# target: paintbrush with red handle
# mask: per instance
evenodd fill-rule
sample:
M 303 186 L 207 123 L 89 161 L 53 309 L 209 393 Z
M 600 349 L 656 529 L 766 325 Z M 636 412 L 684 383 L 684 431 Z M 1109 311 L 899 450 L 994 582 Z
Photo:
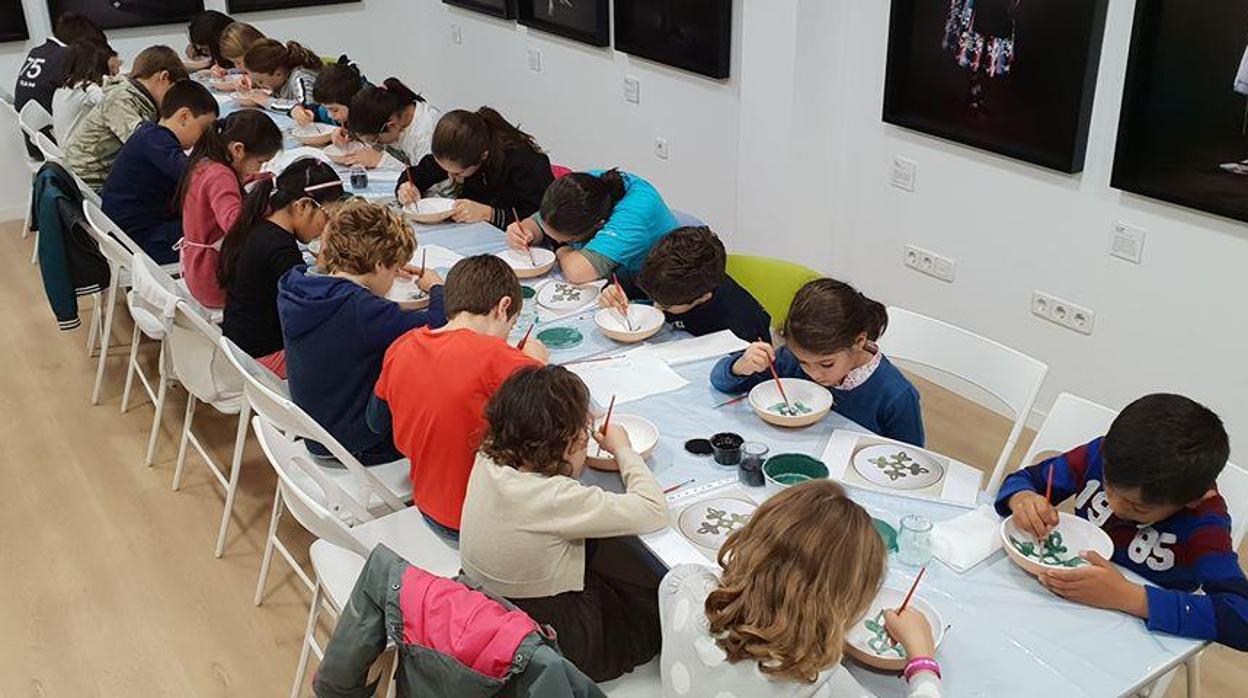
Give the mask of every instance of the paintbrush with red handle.
M 1048 470 L 1047 482 L 1045 496 L 1046 501 L 1051 503 L 1051 501 L 1054 473 L 1054 468 L 1052 463 L 1050 463 Z
M 770 371 L 787 409 L 790 414 L 795 413 L 784 389 L 783 384 L 778 374 L 775 364 L 774 357 L 769 360 L 769 365 Z M 758 341 L 763 342 L 762 337 Z
M 537 323 L 534 321 L 530 326 L 522 338 L 517 345 L 517 349 L 522 350 L 524 349 L 531 334 Z
M 601 433 L 606 434 L 612 414 L 616 397 L 613 395 L 610 401 L 609 407 L 601 427 Z
M 526 251 L 530 260 L 530 262 L 533 267 L 537 267 L 537 265 L 530 246 L 526 246 Z M 513 216 L 517 225 L 520 225 L 521 220 L 516 209 L 513 206 L 512 210 Z
M 903 601 L 897 612 L 899 614 L 905 611 L 909 603 L 926 571 L 926 565 L 920 571 Z

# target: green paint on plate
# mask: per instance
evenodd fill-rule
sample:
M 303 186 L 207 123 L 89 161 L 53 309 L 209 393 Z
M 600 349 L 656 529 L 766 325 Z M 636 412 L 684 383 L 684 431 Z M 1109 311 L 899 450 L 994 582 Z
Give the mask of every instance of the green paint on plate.
M 522 298 L 527 300 L 532 299 L 536 296 L 536 290 L 529 286 L 522 286 Z
M 572 327 L 555 327 L 540 331 L 536 335 L 538 339 L 552 351 L 575 348 L 583 343 L 584 337 L 580 331 Z

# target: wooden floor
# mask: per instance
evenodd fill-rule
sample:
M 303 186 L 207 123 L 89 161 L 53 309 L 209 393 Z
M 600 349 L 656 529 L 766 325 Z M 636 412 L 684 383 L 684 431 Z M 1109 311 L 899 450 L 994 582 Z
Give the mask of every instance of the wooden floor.
M 141 465 L 153 411 L 145 397 L 120 415 L 124 353 L 110 359 L 101 405 L 89 404 L 95 364 L 85 353 L 87 312 L 82 330 L 59 333 L 44 297 L 37 268 L 28 264 L 32 240 L 19 238 L 20 223 L 0 225 L 0 463 L 0 475 L 8 485 L 0 509 L 0 698 L 54 697 L 281 696 L 288 693 L 306 618 L 307 594 L 283 562 L 275 560 L 266 603 L 257 609 L 252 601 L 275 480 L 253 440 L 247 448 L 234 522 L 224 558 L 211 556 L 223 496 L 199 460 L 192 458 L 180 493 L 170 491 L 177 435 L 185 402 L 181 392 L 171 391 L 154 467 Z M 1008 428 L 1004 421 L 932 386 L 922 387 L 931 446 L 968 463 L 989 465 Z M 1248 686 L 1248 663 L 1243 655 L 1217 648 L 1207 653 L 1202 680 L 1206 696 L 1244 695 L 1233 685 Z M 221 462 L 228 462 L 236 421 L 204 410 L 197 422 Z M 311 539 L 289 520 L 281 533 L 302 558 Z M 141 352 L 149 371 L 155 359 L 154 344 Z M 124 319 L 117 323 L 126 341 L 131 327 Z M 1170 695 L 1182 695 L 1181 680 Z

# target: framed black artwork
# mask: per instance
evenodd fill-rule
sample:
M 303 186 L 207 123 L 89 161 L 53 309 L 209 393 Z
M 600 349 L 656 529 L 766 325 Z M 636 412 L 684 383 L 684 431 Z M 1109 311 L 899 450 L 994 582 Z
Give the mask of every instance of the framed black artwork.
M 1182 0 L 1138 0 L 1127 70 L 1112 181 L 1114 188 L 1248 222 L 1248 91 L 1248 4 L 1237 2 L 1186 2 Z
M 517 0 L 443 0 L 444 4 L 450 5 L 506 19 L 514 19 L 517 15 Z
M 232 12 L 248 12 L 281 9 L 319 6 L 362 2 L 362 0 L 227 0 L 227 11 Z
M 601 47 L 610 45 L 610 10 L 608 0 L 518 0 L 518 20 L 520 24 L 543 31 L 555 34 L 588 44 Z
M 135 27 L 188 22 L 191 18 L 204 10 L 203 0 L 48 0 L 49 13 L 53 21 L 63 12 L 72 12 L 87 17 L 104 29 Z
M 732 35 L 732 0 L 616 0 L 614 11 L 616 49 L 630 54 L 719 79 L 729 78 Z
M 1080 172 L 1083 167 L 1109 0 L 892 0 L 883 117 L 887 122 L 1068 173 Z
M 0 0 L 0 42 L 16 41 L 28 39 L 29 35 L 21 0 Z

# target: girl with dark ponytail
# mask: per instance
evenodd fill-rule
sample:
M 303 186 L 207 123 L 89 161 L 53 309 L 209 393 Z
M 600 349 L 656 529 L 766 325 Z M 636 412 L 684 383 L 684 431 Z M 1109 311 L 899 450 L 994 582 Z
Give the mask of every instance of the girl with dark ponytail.
M 227 296 L 222 326 L 223 334 L 280 377 L 286 377 L 283 339 L 277 307 L 278 281 L 287 271 L 304 262 L 298 243 L 307 243 L 319 237 L 328 221 L 326 208 L 345 197 L 344 185 L 334 168 L 316 158 L 302 158 L 294 162 L 275 178 L 259 180 L 246 196 L 241 213 L 223 241 L 218 268 L 218 279 Z
M 313 89 L 317 76 L 323 64 L 319 56 L 296 42 L 282 43 L 273 39 L 264 38 L 253 43 L 246 51 L 243 61 L 255 87 L 271 90 L 271 99 L 288 100 L 300 105 L 313 104 Z
M 516 221 L 516 215 L 526 217 L 538 212 L 544 193 L 553 181 L 550 161 L 531 136 L 510 123 L 492 108 L 483 107 L 474 112 L 459 110 L 448 112 L 438 123 L 432 138 L 432 153 L 402 175 L 396 193 L 401 203 L 408 204 L 417 201 L 433 186 L 448 179 L 453 183 L 457 198 L 451 217 L 458 223 L 489 222 L 501 230 Z
M 207 308 L 223 308 L 227 295 L 218 280 L 217 271 L 222 241 L 239 217 L 243 204 L 242 184 L 258 174 L 265 163 L 282 149 L 282 132 L 267 115 L 255 110 L 242 110 L 218 120 L 213 127 L 207 129 L 192 152 L 175 198 L 182 210 L 183 234 L 181 257 L 182 276 L 192 296 Z
M 563 274 L 571 283 L 583 283 L 602 278 L 610 278 L 614 272 L 637 275 L 651 248 L 664 236 L 680 225 L 655 187 L 637 175 L 612 169 L 569 174 L 557 180 L 546 190 L 538 213 L 507 227 L 507 242 L 514 249 L 524 249 L 536 243 L 557 246 L 556 252 Z
M 711 384 L 724 393 L 743 393 L 771 378 L 772 361 L 779 376 L 812 381 L 828 388 L 834 395 L 834 410 L 875 434 L 922 447 L 925 441 L 918 391 L 883 354 L 877 344 L 888 325 L 887 311 L 882 304 L 867 297 L 846 283 L 828 278 L 821 278 L 808 283 L 799 290 L 793 300 L 782 331 L 786 345 L 778 350 L 762 338 L 743 351 L 720 359 L 711 372 Z
M 441 113 L 419 95 L 393 76 L 385 80 L 381 85 L 365 87 L 352 98 L 348 116 L 348 129 L 355 137 L 372 147 L 346 157 L 346 164 L 393 170 L 400 170 L 415 165 L 432 152 L 433 134 Z

